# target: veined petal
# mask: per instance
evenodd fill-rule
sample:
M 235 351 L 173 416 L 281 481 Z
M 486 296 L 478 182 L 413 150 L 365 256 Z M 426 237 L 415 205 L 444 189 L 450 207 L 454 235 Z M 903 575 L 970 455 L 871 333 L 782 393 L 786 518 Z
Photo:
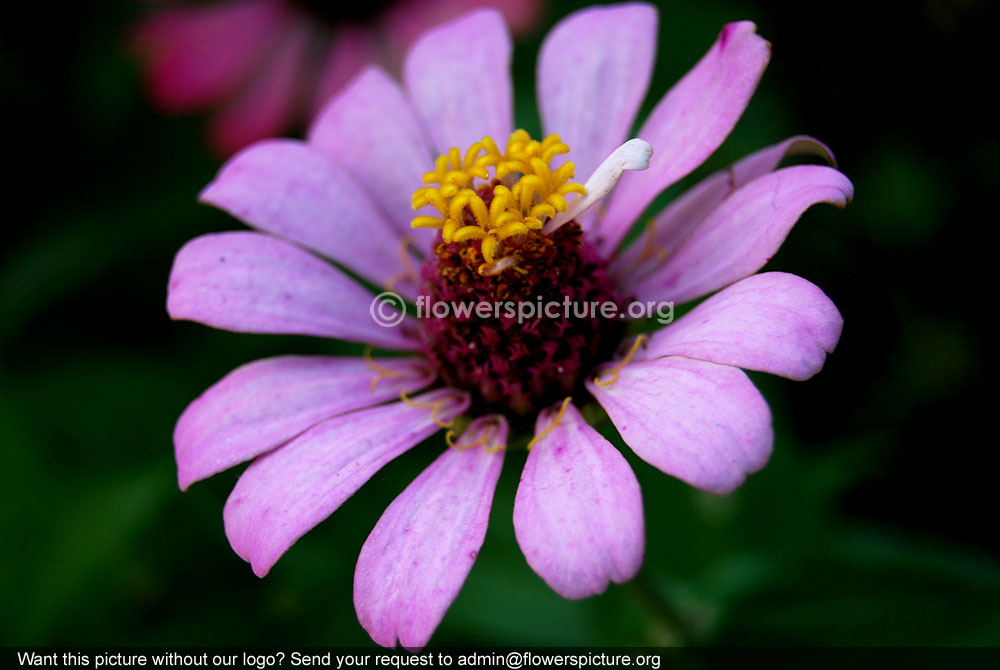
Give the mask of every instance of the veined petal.
M 336 261 L 378 284 L 387 285 L 401 269 L 399 233 L 352 177 L 333 161 L 303 142 L 292 140 L 268 140 L 250 146 L 228 161 L 214 181 L 201 193 L 200 200 L 225 210 L 252 226 L 299 243 Z
M 636 454 L 652 465 L 698 488 L 720 495 L 730 493 L 744 481 L 746 475 L 761 469 L 770 456 L 773 440 L 770 411 L 764 399 L 743 371 L 733 367 L 673 356 L 650 361 L 631 363 L 619 370 L 617 381 L 608 385 L 599 385 L 590 380 L 585 384 L 605 410 L 624 440 Z
M 746 107 L 770 58 L 770 45 L 755 33 L 756 27 L 752 22 L 739 22 L 726 25 L 712 48 L 658 103 L 638 134 L 653 145 L 661 159 L 642 175 L 635 175 L 623 182 L 609 206 L 599 228 L 603 251 L 613 251 L 632 225 L 657 195 L 700 165 L 727 137 Z
M 384 465 L 439 430 L 438 420 L 449 421 L 468 407 L 468 395 L 451 389 L 441 389 L 414 398 L 420 404 L 443 403 L 438 411 L 403 403 L 357 411 L 322 422 L 280 448 L 260 457 L 245 470 L 228 499 L 224 511 L 226 533 L 235 552 L 249 562 L 257 576 L 264 576 L 283 553 L 303 535 L 330 515 Z
M 792 137 L 751 154 L 706 178 L 680 196 L 653 220 L 651 227 L 642 238 L 634 243 L 612 261 L 611 270 L 619 280 L 619 286 L 626 292 L 642 279 L 660 268 L 701 223 L 730 195 L 747 183 L 774 170 L 787 156 L 814 155 L 827 161 L 832 166 L 836 166 L 833 154 L 826 145 L 811 137 L 801 135 Z
M 633 290 L 638 299 L 670 300 L 681 303 L 703 296 L 755 272 L 766 264 L 777 251 L 792 227 L 804 211 L 814 204 L 826 202 L 843 208 L 853 197 L 853 185 L 843 174 L 829 167 L 804 165 L 784 168 L 754 180 L 731 195 L 700 225 L 658 271 L 641 281 Z
M 415 650 L 425 646 L 459 592 L 476 559 L 485 537 L 495 488 L 503 463 L 503 448 L 489 454 L 488 448 L 506 444 L 507 422 L 501 415 L 493 415 L 475 420 L 456 443 L 456 448 L 449 448 L 414 480 L 388 507 L 361 549 L 354 577 L 354 601 L 359 621 L 375 642 L 385 647 L 395 647 L 397 639 L 404 648 Z M 485 437 L 484 446 L 467 447 Z
M 585 421 L 573 405 L 569 404 L 559 422 L 547 432 L 558 412 L 551 410 L 540 413 L 536 426 L 537 441 L 528 455 L 516 496 L 513 517 L 516 537 L 529 565 L 560 595 L 574 600 L 603 592 L 611 581 L 621 583 L 633 577 L 641 566 L 644 553 L 644 523 L 640 488 L 634 474 L 623 456 Z
M 480 10 L 466 15 L 425 33 L 413 46 L 407 56 L 404 68 L 404 80 L 409 94 L 429 130 L 439 153 L 447 153 L 451 147 L 465 148 L 472 145 L 488 135 L 501 142 L 509 136 L 513 128 L 512 87 L 510 74 L 511 42 L 501 14 L 494 10 Z
M 325 106 L 309 132 L 309 142 L 347 168 L 382 207 L 402 234 L 412 232 L 409 223 L 412 218 L 411 195 L 422 183 L 421 176 L 433 167 L 432 149 L 414 110 L 397 83 L 381 70 L 370 66 Z
M 839 339 L 843 321 L 835 305 L 818 287 L 795 275 L 775 272 L 753 275 L 731 285 L 708 299 L 676 322 L 656 332 L 640 355 L 647 360 L 669 355 L 676 355 L 775 374 L 798 380 L 808 379 L 822 368 L 827 353 L 833 351 Z
M 538 98 L 545 134 L 558 133 L 572 151 L 567 158 L 574 163 L 577 175 L 588 175 L 626 138 L 639 106 L 647 91 L 654 61 L 657 29 L 657 12 L 652 6 L 644 4 L 626 4 L 588 8 L 574 13 L 562 20 L 550 31 L 541 48 L 538 67 Z
M 415 349 L 419 343 L 406 332 L 407 321 L 395 328 L 381 327 L 371 316 L 372 295 L 330 264 L 285 241 L 255 232 L 231 232 L 205 235 L 189 241 L 177 254 L 170 276 L 167 307 L 172 319 L 197 321 L 213 327 L 240 332 L 310 335 L 361 341 L 390 348 Z
M 654 149 L 649 143 L 634 137 L 619 147 L 607 157 L 588 179 L 585 184 L 586 194 L 582 197 L 576 197 L 569 205 L 566 211 L 557 215 L 543 229 L 547 235 L 570 221 L 578 217 L 596 204 L 613 189 L 625 170 L 647 170 Z
M 184 490 L 193 483 L 271 450 L 325 419 L 399 397 L 400 393 L 418 391 L 434 380 L 434 374 L 421 359 L 409 358 L 384 358 L 375 363 L 359 358 L 312 356 L 283 356 L 253 362 L 236 369 L 206 391 L 189 405 L 178 421 L 174 434 L 179 486 Z

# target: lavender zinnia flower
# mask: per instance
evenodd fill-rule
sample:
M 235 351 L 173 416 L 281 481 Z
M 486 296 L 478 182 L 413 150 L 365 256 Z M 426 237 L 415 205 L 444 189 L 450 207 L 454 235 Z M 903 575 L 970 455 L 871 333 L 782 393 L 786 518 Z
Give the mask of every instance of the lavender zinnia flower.
M 500 14 L 474 12 L 423 35 L 407 54 L 402 87 L 377 67 L 365 70 L 319 114 L 306 141 L 276 140 L 257 143 L 232 159 L 202 194 L 202 200 L 227 210 L 259 231 L 204 235 L 178 252 L 169 282 L 170 316 L 241 332 L 302 334 L 347 339 L 420 354 L 397 358 L 288 356 L 253 362 L 234 371 L 192 403 L 178 422 L 174 438 L 181 487 L 253 458 L 224 506 L 225 530 L 235 551 L 262 577 L 291 545 L 335 510 L 386 463 L 444 427 L 448 446 L 389 506 L 360 551 L 353 596 L 360 622 L 378 644 L 424 647 L 459 591 L 482 544 L 509 434 L 534 429 L 514 506 L 515 534 L 529 564 L 555 591 L 568 598 L 583 598 L 634 577 L 644 557 L 644 519 L 639 484 L 622 454 L 585 421 L 578 407 L 596 400 L 628 445 L 648 463 L 705 491 L 726 495 L 767 462 L 773 440 L 769 406 L 740 367 L 803 380 L 817 373 L 840 336 L 842 317 L 820 289 L 795 275 L 756 272 L 771 258 L 803 210 L 820 201 L 845 206 L 853 186 L 838 170 L 818 164 L 776 168 L 785 156 L 807 152 L 833 161 L 823 144 L 801 135 L 767 147 L 699 183 L 653 219 L 645 239 L 617 253 L 627 231 L 659 193 L 702 163 L 726 137 L 743 112 L 769 59 L 769 46 L 748 22 L 728 24 L 703 59 L 659 101 L 634 140 L 624 141 L 648 86 L 656 43 L 656 11 L 646 4 L 631 4 L 579 10 L 559 23 L 543 42 L 538 69 L 538 100 L 547 137 L 537 141 L 512 125 L 509 37 Z M 679 320 L 652 334 L 624 341 L 621 321 L 568 315 L 522 323 L 504 317 L 407 319 L 397 328 L 381 328 L 368 315 L 372 295 L 328 260 L 413 299 L 483 301 L 514 299 L 624 303 L 626 299 L 687 301 L 710 296 Z

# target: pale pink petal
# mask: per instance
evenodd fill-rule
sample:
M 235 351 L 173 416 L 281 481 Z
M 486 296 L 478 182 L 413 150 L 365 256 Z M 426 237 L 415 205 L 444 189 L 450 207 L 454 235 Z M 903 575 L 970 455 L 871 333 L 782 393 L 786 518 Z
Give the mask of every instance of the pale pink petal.
M 701 223 L 730 195 L 747 183 L 774 170 L 787 156 L 812 155 L 823 158 L 831 165 L 835 164 L 833 154 L 826 145 L 811 137 L 801 135 L 792 137 L 751 154 L 706 178 L 680 196 L 655 218 L 643 237 L 616 256 L 612 264 L 612 273 L 619 279 L 619 287 L 627 292 L 640 280 L 660 268 Z
M 230 232 L 206 235 L 190 241 L 177 254 L 170 276 L 167 308 L 172 319 L 197 321 L 218 328 L 240 332 L 310 335 L 361 341 L 390 348 L 413 349 L 419 345 L 409 333 L 413 323 L 405 320 L 397 328 L 377 325 L 371 313 L 372 295 L 336 268 L 288 242 L 255 232 Z
M 237 0 L 228 2 L 171 9 L 141 22 L 132 37 L 132 46 L 146 62 L 145 77 L 148 89 L 157 105 L 168 111 L 181 112 L 207 107 L 225 100 L 240 86 L 277 46 L 289 23 L 289 16 L 282 3 L 275 0 Z
M 448 422 L 468 407 L 468 395 L 451 389 L 442 389 L 413 398 L 418 404 L 443 403 L 434 417 L 430 409 L 401 403 L 357 411 L 324 421 L 278 449 L 260 457 L 245 470 L 228 499 L 224 511 L 225 531 L 235 552 L 249 562 L 257 575 L 263 577 L 283 553 L 303 535 L 331 514 L 387 463 L 441 429 L 435 419 Z
M 695 230 L 661 268 L 638 284 L 632 292 L 639 300 L 669 300 L 681 303 L 703 296 L 755 272 L 766 264 L 776 252 L 801 214 L 812 205 L 824 202 L 843 208 L 853 197 L 853 185 L 842 173 L 825 166 L 802 165 L 785 168 L 758 178 L 733 193 Z
M 544 231 L 547 235 L 587 211 L 614 189 L 624 171 L 644 170 L 648 168 L 653 151 L 652 146 L 643 140 L 636 138 L 628 141 L 616 149 L 598 167 L 585 183 L 586 194 L 582 196 L 577 195 L 570 203 L 566 211 L 558 214 L 545 226 Z
M 397 640 L 405 649 L 416 650 L 425 646 L 459 592 L 476 559 L 485 537 L 495 488 L 503 464 L 503 448 L 489 454 L 488 449 L 506 444 L 507 424 L 503 416 L 493 415 L 475 420 L 452 448 L 448 449 L 416 478 L 387 508 L 363 546 L 358 559 L 354 581 L 354 601 L 359 621 L 375 642 L 385 647 L 395 647 Z M 484 446 L 467 447 L 486 436 Z
M 410 222 L 414 215 L 411 204 L 414 190 L 422 186 L 422 174 L 433 169 L 432 149 L 412 107 L 397 84 L 379 68 L 369 67 L 324 107 L 310 130 L 309 141 L 348 169 L 390 217 L 401 233 L 411 233 Z
M 589 379 L 586 386 L 605 410 L 626 443 L 643 459 L 659 469 L 703 490 L 720 495 L 730 493 L 743 482 L 746 475 L 761 469 L 770 456 L 773 439 L 770 411 L 764 399 L 743 371 L 733 367 L 672 356 L 651 361 L 630 363 L 618 372 L 618 379 L 607 385 L 600 385 Z M 612 381 L 611 373 L 606 371 L 599 377 L 602 382 Z
M 434 375 L 422 360 L 410 358 L 384 358 L 375 363 L 359 358 L 336 358 L 320 356 L 283 356 L 254 362 L 236 369 L 207 390 L 187 407 L 176 425 L 174 439 L 179 485 L 184 490 L 191 484 L 273 449 L 324 419 L 399 397 L 400 393 L 418 391 L 433 381 Z
M 677 355 L 775 374 L 798 380 L 807 379 L 822 369 L 827 353 L 834 350 L 842 330 L 843 320 L 834 304 L 818 287 L 795 275 L 774 272 L 753 275 L 731 285 L 708 299 L 676 322 L 656 332 L 641 353 L 642 358 L 651 359 L 669 355 Z
M 513 520 L 516 537 L 529 565 L 561 596 L 576 599 L 604 592 L 610 582 L 623 583 L 633 577 L 641 566 L 644 552 L 644 526 L 641 494 L 638 482 L 624 457 L 585 421 L 573 405 L 569 404 L 559 422 L 548 433 L 542 434 L 556 419 L 558 408 L 542 412 L 536 424 L 536 434 L 541 435 L 528 455 L 515 500 Z
M 654 61 L 657 29 L 657 12 L 652 6 L 643 4 L 626 4 L 604 7 L 593 7 L 576 12 L 559 22 L 547 35 L 539 56 L 537 86 L 539 105 L 545 133 L 557 133 L 572 150 L 565 158 L 574 163 L 577 176 L 589 175 L 626 138 L 648 87 Z
M 373 282 L 384 285 L 401 271 L 398 232 L 355 180 L 335 162 L 307 144 L 294 140 L 266 140 L 248 147 L 229 160 L 212 183 L 201 193 L 200 200 L 223 209 L 252 226 L 299 243 L 340 263 Z
M 445 153 L 452 147 L 458 147 L 463 151 L 486 135 L 491 136 L 503 147 L 513 128 L 512 91 L 510 68 L 512 45 L 501 14 L 494 10 L 478 10 L 425 33 L 413 46 L 407 56 L 404 68 L 404 80 L 409 94 L 429 130 L 439 153 Z
M 752 22 L 739 22 L 726 25 L 710 51 L 658 103 L 638 134 L 654 146 L 658 158 L 645 173 L 624 180 L 610 204 L 599 229 L 605 252 L 613 251 L 631 226 L 659 193 L 700 165 L 726 138 L 745 109 L 770 58 L 770 45 L 755 33 L 756 27 Z
M 300 86 L 301 77 L 309 57 L 309 30 L 305 26 L 296 29 L 292 28 L 280 47 L 261 70 L 230 103 L 211 118 L 208 125 L 208 135 L 214 149 L 222 155 L 227 155 L 255 141 L 283 134 L 305 104 L 304 92 Z
M 315 87 L 315 93 L 311 107 L 310 119 L 316 117 L 333 97 L 373 60 L 377 57 L 374 36 L 366 31 L 354 26 L 343 26 L 337 30 L 325 60 L 321 67 Z

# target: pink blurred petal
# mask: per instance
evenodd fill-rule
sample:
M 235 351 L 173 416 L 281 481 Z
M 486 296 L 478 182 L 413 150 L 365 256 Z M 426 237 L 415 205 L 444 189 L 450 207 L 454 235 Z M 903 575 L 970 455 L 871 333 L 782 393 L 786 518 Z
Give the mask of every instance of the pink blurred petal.
M 632 291 L 639 300 L 670 300 L 681 303 L 703 296 L 755 272 L 766 264 L 776 252 L 801 214 L 813 205 L 824 201 L 842 208 L 853 198 L 853 185 L 842 173 L 825 166 L 802 165 L 785 168 L 758 178 L 732 194 L 702 222 L 660 269 L 640 282 Z
M 648 87 L 654 61 L 657 29 L 657 12 L 652 6 L 641 4 L 625 4 L 606 7 L 593 7 L 576 12 L 559 22 L 547 35 L 539 56 L 537 86 L 539 106 L 545 133 L 557 133 L 572 151 L 565 158 L 574 163 L 577 178 L 590 174 L 626 137 Z
M 315 88 L 316 93 L 311 108 L 310 119 L 315 117 L 324 107 L 334 95 L 341 91 L 366 65 L 377 57 L 373 35 L 354 26 L 344 26 L 337 31 L 330 46 L 326 59 L 321 68 Z
M 501 12 L 512 33 L 516 36 L 523 36 L 530 33 L 537 27 L 547 4 L 546 0 L 403 0 L 394 3 L 387 9 L 380 23 L 386 38 L 387 47 L 397 56 L 429 28 L 450 20 L 466 12 L 480 8 L 492 8 Z
M 766 402 L 743 371 L 737 368 L 696 360 L 672 356 L 651 361 L 630 363 L 619 370 L 617 382 L 602 386 L 589 379 L 586 386 L 605 410 L 624 440 L 636 454 L 652 465 L 698 488 L 720 495 L 730 493 L 744 481 L 746 475 L 761 469 L 770 456 L 773 439 L 770 412 Z M 603 382 L 612 374 L 606 371 L 600 377 Z
M 328 104 L 317 118 L 309 133 L 309 142 L 347 168 L 388 214 L 400 233 L 412 233 L 409 223 L 414 215 L 411 198 L 415 189 L 423 186 L 422 175 L 433 168 L 432 149 L 421 124 L 399 85 L 380 69 L 370 66 Z
M 753 275 L 731 285 L 708 299 L 676 322 L 656 332 L 640 354 L 646 360 L 669 355 L 676 355 L 775 374 L 798 380 L 808 379 L 822 369 L 827 353 L 834 350 L 842 330 L 843 320 L 834 304 L 818 287 L 795 275 L 775 272 Z
M 503 449 L 490 453 L 480 445 L 461 450 L 486 435 L 488 447 L 506 444 L 507 421 L 499 414 L 475 420 L 456 443 L 458 448 L 449 448 L 416 478 L 387 508 L 362 548 L 356 568 L 354 582 L 354 601 L 359 621 L 375 642 L 385 647 L 395 647 L 397 640 L 405 649 L 416 650 L 426 646 L 445 613 L 458 594 L 476 559 L 485 537 L 495 488 L 503 463 Z
M 283 356 L 254 362 L 236 369 L 206 391 L 189 405 L 178 421 L 173 435 L 180 487 L 185 490 L 194 482 L 208 477 L 273 449 L 324 419 L 399 397 L 400 392 L 416 392 L 433 381 L 434 375 L 419 358 L 385 358 L 378 361 L 378 371 L 365 359 L 315 356 Z
M 814 138 L 801 135 L 792 137 L 751 154 L 706 178 L 680 196 L 653 220 L 651 229 L 612 261 L 612 271 L 619 279 L 619 287 L 627 291 L 643 278 L 661 267 L 664 263 L 705 219 L 728 197 L 745 184 L 772 171 L 788 156 L 811 155 L 821 157 L 833 166 L 834 158 L 828 147 Z
M 208 136 L 213 148 L 222 155 L 227 155 L 255 141 L 283 134 L 306 103 L 305 95 L 300 86 L 302 74 L 308 61 L 310 33 L 309 26 L 303 26 L 290 30 L 280 47 L 256 76 L 250 80 L 241 92 L 208 122 Z
M 463 150 L 489 135 L 503 147 L 513 128 L 512 87 L 510 68 L 512 44 L 502 17 L 496 10 L 481 10 L 466 15 L 425 33 L 408 52 L 404 68 L 404 80 L 410 97 L 430 132 L 438 151 L 445 154 L 451 147 L 459 147 Z
M 282 3 L 276 0 L 237 0 L 228 2 L 171 9 L 140 22 L 133 37 L 133 47 L 146 61 L 145 76 L 147 87 L 157 105 L 168 111 L 181 112 L 207 107 L 223 101 L 239 87 L 263 61 L 271 49 L 275 49 L 288 25 L 289 16 Z
M 729 23 L 707 54 L 658 103 L 638 133 L 654 146 L 658 158 L 645 173 L 627 178 L 619 187 L 598 230 L 602 240 L 602 248 L 607 252 L 613 251 L 632 225 L 657 195 L 700 165 L 726 138 L 744 111 L 770 58 L 770 45 L 755 33 L 756 28 L 752 22 Z
M 394 328 L 377 325 L 370 312 L 372 295 L 333 266 L 285 241 L 255 232 L 229 232 L 202 236 L 189 241 L 177 254 L 170 276 L 167 309 L 173 319 L 195 321 L 218 328 L 240 332 L 310 335 L 361 341 L 388 348 L 415 349 L 418 341 L 404 332 L 406 323 Z
M 558 593 L 567 598 L 578 599 L 603 592 L 611 581 L 622 583 L 633 577 L 641 566 L 644 553 L 644 526 L 641 494 L 638 482 L 624 457 L 586 422 L 574 406 L 570 403 L 559 423 L 535 443 L 528 456 L 515 499 L 513 520 L 516 537 L 529 565 Z M 535 433 L 540 434 L 553 423 L 558 413 L 557 409 L 540 412 Z
M 302 536 L 331 514 L 387 463 L 439 430 L 429 409 L 415 407 L 399 402 L 391 405 L 361 410 L 324 421 L 280 448 L 260 457 L 245 470 L 228 499 L 224 511 L 226 533 L 235 552 L 249 562 L 257 576 L 264 577 L 280 556 Z M 451 389 L 441 389 L 413 398 L 420 403 L 445 402 L 436 418 L 445 421 L 452 419 L 468 407 L 468 395 Z
M 378 284 L 385 285 L 401 271 L 398 232 L 358 183 L 337 163 L 307 144 L 294 140 L 266 140 L 248 147 L 229 160 L 212 183 L 201 193 L 200 200 L 225 210 L 250 225 L 297 242 L 334 260 Z

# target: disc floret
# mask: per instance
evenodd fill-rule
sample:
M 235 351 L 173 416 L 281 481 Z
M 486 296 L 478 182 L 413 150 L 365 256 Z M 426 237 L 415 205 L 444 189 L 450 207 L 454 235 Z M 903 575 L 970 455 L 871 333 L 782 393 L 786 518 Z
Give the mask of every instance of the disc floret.
M 463 156 L 457 146 L 437 158 L 434 170 L 422 176 L 426 186 L 414 191 L 412 202 L 414 210 L 432 204 L 440 216 L 421 215 L 414 218 L 411 225 L 416 228 L 439 228 L 445 244 L 478 241 L 484 262 L 478 270 L 484 274 L 493 274 L 513 266 L 515 262 L 506 258 L 505 247 L 518 245 L 530 231 L 540 231 L 548 219 L 567 209 L 566 195 L 587 193 L 582 185 L 573 181 L 575 166 L 568 160 L 552 170 L 552 160 L 570 151 L 557 134 L 549 135 L 541 141 L 534 140 L 524 129 L 513 132 L 503 153 L 492 138 L 486 137 L 471 146 Z

